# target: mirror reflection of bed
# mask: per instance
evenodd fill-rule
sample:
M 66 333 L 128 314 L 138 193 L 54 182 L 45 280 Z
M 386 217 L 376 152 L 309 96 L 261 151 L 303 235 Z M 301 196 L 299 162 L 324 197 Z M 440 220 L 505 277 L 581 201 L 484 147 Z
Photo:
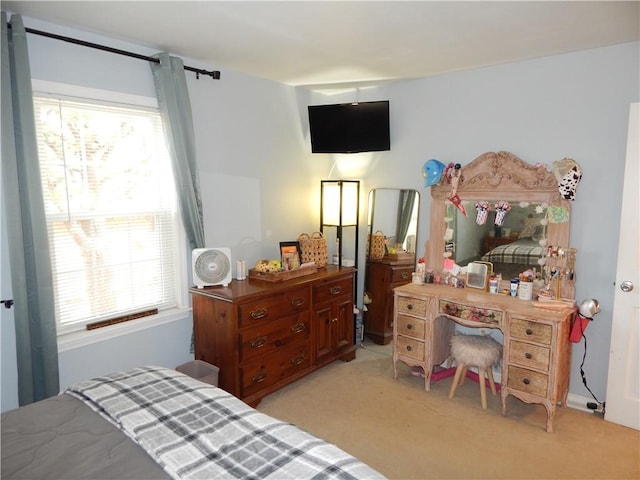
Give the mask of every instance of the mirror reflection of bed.
M 452 202 L 452 186 L 446 179 L 431 187 L 430 224 L 430 234 L 426 246 L 425 260 L 436 268 L 441 268 L 441 259 L 450 253 L 457 266 L 463 266 L 472 260 L 491 259 L 495 271 L 502 274 L 501 291 L 509 288 L 509 279 L 533 267 L 538 271 L 549 246 L 567 246 L 569 242 L 570 216 L 570 203 L 560 195 L 557 181 L 553 173 L 542 164 L 530 165 L 509 152 L 486 152 L 462 167 L 462 179 L 457 186 L 456 203 L 462 202 L 468 216 L 458 222 L 460 215 Z M 496 210 L 495 205 L 500 202 L 508 202 L 511 208 L 506 214 L 499 231 L 494 228 Z M 574 283 L 566 282 L 558 287 L 561 291 L 556 294 L 561 298 L 575 298 Z M 475 202 L 487 201 L 487 219 L 483 222 L 478 217 Z M 500 252 L 499 248 L 510 252 Z
M 467 216 L 451 205 L 447 206 L 447 216 L 452 218 L 454 234 L 452 257 L 458 265 L 465 266 L 474 260 L 493 263 L 493 272 L 501 274 L 503 279 L 515 278 L 522 272 L 531 269 L 540 270 L 538 260 L 544 256 L 544 247 L 540 242 L 545 239 L 546 229 L 541 223 L 545 217 L 544 205 L 538 202 L 512 202 L 502 225 L 494 225 L 495 216 L 491 213 L 482 225 L 477 222 L 475 205 L 478 200 L 464 200 L 463 203 Z M 490 199 L 488 203 L 496 203 L 496 199 Z

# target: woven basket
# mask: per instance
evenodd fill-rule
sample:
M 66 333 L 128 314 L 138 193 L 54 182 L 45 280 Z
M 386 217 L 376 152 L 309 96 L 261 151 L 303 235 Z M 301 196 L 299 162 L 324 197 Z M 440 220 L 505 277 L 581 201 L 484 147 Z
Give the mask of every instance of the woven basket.
M 314 262 L 318 267 L 322 267 L 326 266 L 328 259 L 328 253 L 326 240 L 323 236 L 321 232 L 314 232 L 311 236 L 305 233 L 299 235 L 298 240 L 299 241 L 302 254 L 302 263 Z
M 380 229 L 373 234 L 369 236 L 370 248 L 370 255 L 371 259 L 378 260 L 382 259 L 385 255 L 386 250 L 385 245 L 385 237 L 384 233 Z

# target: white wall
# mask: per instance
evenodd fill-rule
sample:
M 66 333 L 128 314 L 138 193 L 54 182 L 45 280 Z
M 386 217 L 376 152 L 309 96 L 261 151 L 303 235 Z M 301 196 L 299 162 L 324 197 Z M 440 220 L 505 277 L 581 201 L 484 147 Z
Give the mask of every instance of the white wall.
M 628 104 L 639 100 L 639 43 L 624 45 L 398 83 L 332 98 L 234 72 L 221 65 L 203 65 L 185 58 L 186 65 L 221 70 L 221 81 L 187 74 L 196 131 L 197 151 L 204 202 L 206 236 L 209 246 L 231 246 L 234 257 L 247 259 L 247 263 L 278 255 L 278 243 L 318 229 L 319 181 L 326 178 L 357 178 L 361 180 L 361 266 L 364 255 L 367 192 L 374 187 L 418 188 L 422 193 L 418 252 L 421 256 L 428 233 L 429 190 L 423 188 L 422 165 L 429 158 L 466 164 L 485 151 L 507 150 L 532 163 L 540 162 L 549 164 L 566 156 L 576 159 L 585 172 L 573 207 L 572 246 L 577 247 L 577 298 L 598 297 L 603 309 L 587 332 L 589 350 L 585 367 L 591 389 L 603 400 L 605 393 L 617 242 L 618 213 L 627 128 Z M 33 78 L 153 95 L 152 79 L 147 63 L 31 35 L 28 36 Z M 311 155 L 305 109 L 308 104 L 390 99 L 392 151 L 345 156 Z M 159 327 L 148 332 L 60 354 L 61 378 L 67 383 L 136 362 L 173 365 L 189 358 L 188 347 L 183 340 L 190 332 L 190 317 L 174 326 Z M 139 47 L 24 18 L 27 26 L 147 54 L 156 53 Z M 582 344 L 574 349 L 571 392 L 587 397 L 579 376 Z M 6 388 L 11 392 L 13 377 L 5 375 L 3 347 L 3 410 Z M 113 359 L 126 351 L 124 362 Z

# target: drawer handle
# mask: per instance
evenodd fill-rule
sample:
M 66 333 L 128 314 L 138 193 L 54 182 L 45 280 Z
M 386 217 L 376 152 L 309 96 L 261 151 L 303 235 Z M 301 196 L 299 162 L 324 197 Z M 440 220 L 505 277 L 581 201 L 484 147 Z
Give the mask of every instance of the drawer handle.
M 257 309 L 250 312 L 250 315 L 252 319 L 259 319 L 264 318 L 267 316 L 268 310 L 266 307 L 262 307 Z
M 305 330 L 305 324 L 302 322 L 298 322 L 290 328 L 291 332 L 295 334 L 299 333 Z
M 294 308 L 298 308 L 304 305 L 305 301 L 303 297 L 296 297 L 292 299 L 290 303 Z
M 531 335 L 533 334 L 533 330 L 532 330 L 528 328 L 525 331 L 526 335 Z
M 330 320 L 333 324 L 334 323 L 338 322 L 338 319 L 339 318 L 335 317 Z
M 337 295 L 341 293 L 341 288 L 338 284 L 338 286 L 334 286 L 329 289 L 329 293 L 332 295 Z
M 527 352 L 526 354 L 525 352 L 525 358 L 528 359 L 532 359 L 532 354 Z
M 411 304 L 407 304 L 407 310 L 411 310 L 413 309 L 413 305 Z
M 531 383 L 530 379 L 526 378 L 525 377 L 522 381 L 525 385 L 529 385 Z
M 262 370 L 259 372 L 251 378 L 252 383 L 255 384 L 259 383 L 265 380 L 268 375 L 268 373 L 266 370 Z
M 401 276 L 402 276 L 403 279 L 405 279 L 409 278 L 409 273 L 407 272 L 402 272 Z
M 411 324 L 407 324 L 406 327 L 409 331 L 410 330 L 413 328 L 413 325 Z
M 292 360 L 291 361 L 292 365 L 299 365 L 303 362 L 305 358 L 305 354 L 303 353 L 302 353 L 290 359 Z
M 410 352 L 412 349 L 412 348 L 409 344 L 407 347 L 406 345 L 406 350 Z
M 259 348 L 263 346 L 267 343 L 267 336 L 261 336 L 251 340 L 249 343 L 252 349 L 253 348 Z

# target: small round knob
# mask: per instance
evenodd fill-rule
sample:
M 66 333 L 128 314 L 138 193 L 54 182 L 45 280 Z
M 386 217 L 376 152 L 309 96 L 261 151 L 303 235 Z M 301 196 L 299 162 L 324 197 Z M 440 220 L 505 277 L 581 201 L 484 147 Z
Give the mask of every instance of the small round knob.
M 623 292 L 627 293 L 632 291 L 634 287 L 634 286 L 633 282 L 629 281 L 624 281 L 620 284 L 620 288 Z

